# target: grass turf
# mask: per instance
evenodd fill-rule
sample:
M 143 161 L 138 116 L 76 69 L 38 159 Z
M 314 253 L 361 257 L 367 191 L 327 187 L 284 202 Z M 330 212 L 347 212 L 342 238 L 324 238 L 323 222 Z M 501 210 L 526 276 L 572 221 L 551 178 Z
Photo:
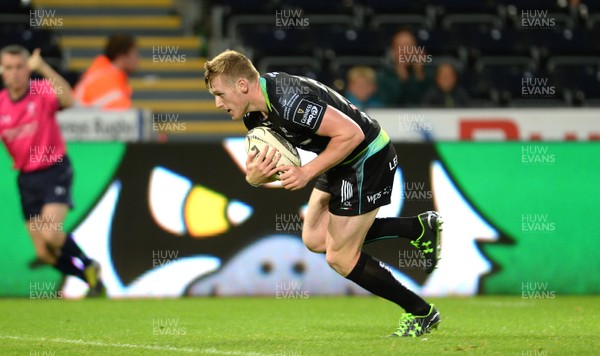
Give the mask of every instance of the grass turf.
M 419 338 L 382 338 L 393 331 L 401 313 L 400 309 L 390 303 L 375 297 L 349 297 L 329 298 L 312 296 L 306 299 L 244 298 L 151 299 L 137 300 L 82 300 L 78 301 L 13 299 L 0 299 L 0 355 L 175 355 L 186 354 L 241 355 L 353 355 L 419 354 L 464 353 L 512 355 L 598 354 L 600 329 L 600 296 L 577 297 L 561 296 L 551 299 L 534 300 L 517 297 L 435 298 L 431 300 L 439 309 L 443 320 L 438 330 Z

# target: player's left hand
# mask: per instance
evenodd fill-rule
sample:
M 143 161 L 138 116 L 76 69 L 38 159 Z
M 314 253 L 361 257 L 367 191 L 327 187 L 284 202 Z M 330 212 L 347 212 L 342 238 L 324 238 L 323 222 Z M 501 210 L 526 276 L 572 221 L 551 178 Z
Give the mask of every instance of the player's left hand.
M 29 68 L 33 71 L 38 71 L 46 64 L 41 55 L 41 50 L 37 47 L 33 52 L 29 58 L 27 62 Z
M 279 171 L 284 173 L 280 174 L 280 178 L 282 186 L 286 189 L 292 191 L 301 189 L 305 187 L 311 179 L 311 178 L 307 170 L 304 166 L 296 167 L 298 166 L 279 166 Z

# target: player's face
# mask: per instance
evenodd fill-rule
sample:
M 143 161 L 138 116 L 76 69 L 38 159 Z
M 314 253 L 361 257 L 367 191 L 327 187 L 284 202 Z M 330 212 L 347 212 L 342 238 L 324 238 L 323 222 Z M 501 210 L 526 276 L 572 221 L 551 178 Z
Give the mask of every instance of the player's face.
M 234 120 L 238 120 L 242 118 L 246 112 L 248 107 L 248 100 L 235 83 L 232 83 L 221 75 L 213 78 L 210 84 L 210 91 L 215 97 L 215 101 L 216 107 L 226 112 Z
M 20 54 L 16 54 L 4 53 L 0 59 L 2 68 L 2 78 L 5 86 L 12 91 L 20 91 L 27 87 L 31 72 L 27 64 L 26 58 Z

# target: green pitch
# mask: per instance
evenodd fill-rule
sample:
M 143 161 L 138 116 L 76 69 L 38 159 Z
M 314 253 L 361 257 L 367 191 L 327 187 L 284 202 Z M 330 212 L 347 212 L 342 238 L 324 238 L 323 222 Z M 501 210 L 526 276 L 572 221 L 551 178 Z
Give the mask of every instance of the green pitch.
M 526 355 L 598 354 L 600 347 L 600 296 L 572 297 L 558 295 L 551 299 L 524 299 L 517 297 L 442 298 L 432 300 L 441 312 L 442 322 L 437 331 L 417 339 L 386 339 L 382 337 L 393 331 L 401 313 L 400 309 L 388 302 L 374 297 L 323 298 L 310 296 L 304 299 L 248 298 L 208 298 L 164 300 L 83 300 L 79 301 L 12 299 L 0 299 L 0 354 L 5 355 L 181 355 L 187 354 L 228 355 L 371 355 L 401 354 L 408 355 L 462 354 L 466 352 L 479 354 Z

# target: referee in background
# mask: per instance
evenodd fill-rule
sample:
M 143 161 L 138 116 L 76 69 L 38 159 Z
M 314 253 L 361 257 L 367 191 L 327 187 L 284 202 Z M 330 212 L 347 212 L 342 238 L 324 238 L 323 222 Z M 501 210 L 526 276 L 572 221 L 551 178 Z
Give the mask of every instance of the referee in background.
M 73 100 L 72 91 L 68 83 L 42 59 L 39 48 L 30 55 L 27 49 L 19 45 L 10 45 L 0 50 L 0 67 L 4 84 L 6 88 L 0 92 L 0 136 L 13 160 L 15 169 L 19 171 L 18 182 L 23 215 L 26 221 L 26 227 L 33 242 L 38 262 L 51 265 L 65 275 L 72 275 L 78 277 L 89 285 L 88 296 L 99 296 L 104 294 L 105 290 L 100 278 L 100 268 L 98 263 L 87 256 L 78 246 L 71 235 L 63 231 L 63 223 L 70 208 L 72 208 L 71 189 L 73 172 L 55 114 L 61 109 L 72 106 Z M 39 73 L 44 79 L 29 79 L 32 71 Z M 74 258 L 80 260 L 82 268 L 74 263 Z

